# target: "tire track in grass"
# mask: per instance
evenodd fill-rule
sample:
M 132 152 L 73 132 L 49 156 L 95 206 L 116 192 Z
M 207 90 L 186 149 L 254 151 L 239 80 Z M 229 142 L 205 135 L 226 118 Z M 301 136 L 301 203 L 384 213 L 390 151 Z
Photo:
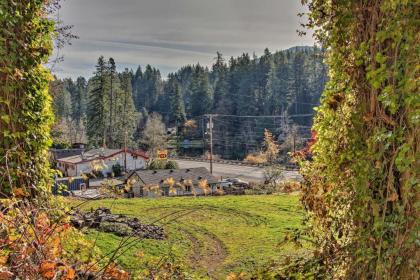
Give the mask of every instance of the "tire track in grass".
M 228 252 L 222 240 L 221 240 L 214 234 L 199 226 L 186 225 L 185 223 L 178 223 L 184 227 L 178 227 L 177 230 L 184 233 L 187 238 L 191 241 L 191 251 L 189 257 L 191 269 L 195 271 L 202 271 L 211 279 L 218 279 L 216 276 L 223 266 L 224 260 L 228 257 Z M 192 230 L 186 230 L 189 226 Z
M 222 270 L 224 262 L 228 255 L 228 251 L 223 241 L 214 234 L 203 227 L 195 224 L 191 224 L 183 219 L 187 217 L 182 217 L 181 219 L 174 221 L 167 225 L 172 227 L 173 229 L 182 233 L 191 243 L 191 249 L 188 257 L 189 261 L 189 266 L 195 271 L 201 271 L 210 279 L 219 279 L 216 275 Z M 172 211 L 177 211 L 181 210 L 185 211 L 192 210 L 192 208 L 201 208 L 196 212 L 205 211 L 213 213 L 217 216 L 222 209 L 216 207 L 199 205 L 192 207 L 185 206 L 179 207 L 151 207 L 146 209 L 145 211 L 151 211 L 158 210 L 162 213 L 167 213 L 169 209 Z M 244 213 L 236 218 L 242 218 L 247 224 L 249 221 L 245 217 Z M 160 222 L 165 223 L 167 219 L 164 219 Z
M 209 210 L 214 212 L 218 212 L 224 215 L 228 214 L 236 218 L 242 219 L 247 225 L 252 226 L 259 226 L 263 224 L 267 224 L 268 222 L 267 218 L 263 216 L 234 208 L 230 207 L 222 206 L 200 205 L 179 205 L 175 207 L 171 206 L 165 206 L 151 207 L 144 210 L 149 211 L 166 209 L 175 210 L 185 210 L 193 208 L 201 208 L 197 211 Z

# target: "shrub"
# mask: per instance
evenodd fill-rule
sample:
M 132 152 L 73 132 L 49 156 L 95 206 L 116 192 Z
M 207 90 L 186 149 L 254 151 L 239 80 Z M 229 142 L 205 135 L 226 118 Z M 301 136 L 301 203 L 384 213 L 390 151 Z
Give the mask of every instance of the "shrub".
M 244 161 L 254 164 L 263 164 L 267 162 L 267 157 L 266 155 L 262 153 L 257 153 L 259 154 L 251 154 L 247 155 Z
M 177 162 L 175 161 L 167 161 L 165 165 L 165 169 L 179 169 L 179 166 Z
M 112 166 L 113 175 L 116 177 L 118 177 L 122 175 L 122 166 L 118 163 Z
M 296 191 L 300 191 L 301 189 L 301 183 L 296 181 L 284 181 L 284 182 L 279 183 L 281 192 L 288 193 L 294 192 Z
M 165 169 L 165 166 L 166 162 L 162 160 L 153 160 L 149 165 L 148 169 L 152 170 L 156 170 Z
M 271 165 L 264 168 L 264 174 L 265 184 L 271 185 L 275 185 L 277 184 L 284 179 L 284 169 L 282 166 L 278 165 Z

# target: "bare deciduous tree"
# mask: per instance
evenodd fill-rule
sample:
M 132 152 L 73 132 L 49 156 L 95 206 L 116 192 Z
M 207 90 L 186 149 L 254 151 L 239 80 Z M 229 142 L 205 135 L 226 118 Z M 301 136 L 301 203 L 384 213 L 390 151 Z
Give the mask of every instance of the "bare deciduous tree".
M 149 116 L 144 130 L 142 134 L 142 137 L 140 141 L 140 145 L 148 150 L 150 156 L 154 157 L 159 149 L 163 149 L 166 148 L 167 140 L 167 135 L 165 125 L 162 121 L 162 117 L 156 113 L 154 113 Z

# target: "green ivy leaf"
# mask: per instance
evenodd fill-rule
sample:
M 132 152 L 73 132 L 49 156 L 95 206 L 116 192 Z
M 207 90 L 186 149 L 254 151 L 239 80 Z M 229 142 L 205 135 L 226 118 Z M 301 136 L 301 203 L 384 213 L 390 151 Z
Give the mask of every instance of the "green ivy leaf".
M 9 115 L 3 115 L 0 117 L 2 121 L 8 124 L 10 123 L 10 119 Z

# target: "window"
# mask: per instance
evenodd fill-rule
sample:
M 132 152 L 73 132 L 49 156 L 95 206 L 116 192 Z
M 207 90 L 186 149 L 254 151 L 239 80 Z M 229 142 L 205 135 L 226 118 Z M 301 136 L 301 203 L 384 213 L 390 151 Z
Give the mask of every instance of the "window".
M 188 192 L 191 192 L 191 186 L 185 186 L 185 190 Z

